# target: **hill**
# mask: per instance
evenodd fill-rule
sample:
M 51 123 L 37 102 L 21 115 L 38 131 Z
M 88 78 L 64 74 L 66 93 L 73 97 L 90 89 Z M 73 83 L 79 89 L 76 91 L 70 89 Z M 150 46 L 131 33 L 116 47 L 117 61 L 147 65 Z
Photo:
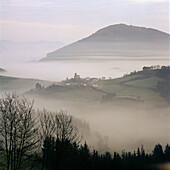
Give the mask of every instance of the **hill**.
M 72 59 L 128 59 L 136 59 L 157 58 L 168 58 L 169 34 L 160 31 L 155 29 L 150 28 L 140 27 L 130 25 L 130 26 L 123 24 L 118 24 L 116 25 L 112 25 L 105 28 L 99 30 L 93 34 L 88 37 L 69 45 L 47 54 L 47 57 L 42 59 L 41 61 L 59 60 Z
M 106 92 L 111 94 L 115 93 L 117 97 L 117 99 L 124 99 L 128 100 L 141 101 L 147 103 L 164 103 L 168 101 L 169 103 L 170 95 L 170 73 L 169 71 L 170 67 L 164 67 L 164 66 L 160 69 L 154 69 L 151 67 L 148 69 L 141 71 L 137 72 L 135 71 L 128 75 L 123 76 L 125 77 L 109 80 L 102 80 L 97 82 L 98 88 L 99 89 Z
M 121 102 L 141 103 L 160 104 L 166 104 L 169 99 L 170 93 L 169 80 L 169 75 L 168 71 L 169 67 L 165 67 L 167 70 L 167 76 L 165 77 L 160 74 L 163 69 L 149 69 L 137 72 L 133 72 L 130 74 L 120 78 L 104 80 L 97 80 L 89 83 L 86 79 L 71 79 L 66 82 L 62 82 L 56 85 L 52 84 L 45 88 L 38 87 L 31 90 L 26 94 L 40 96 L 46 98 L 50 98 L 56 100 L 58 100 L 82 103 L 92 103 Z
M 0 76 L 0 92 L 11 92 L 15 91 L 18 93 L 24 93 L 28 95 L 35 96 L 39 98 L 43 97 L 44 99 L 48 98 L 52 100 L 56 100 L 82 103 L 92 103 L 119 102 L 126 101 L 131 102 L 159 104 L 165 103 L 170 100 L 170 80 L 169 67 L 162 66 L 162 68 L 144 67 L 142 71 L 133 72 L 120 78 L 104 80 L 99 80 L 92 78 L 87 79 L 83 79 L 79 78 L 74 80 L 74 78 L 58 83 L 43 80 L 33 79 L 18 78 L 14 77 Z
M 18 93 L 23 93 L 33 88 L 37 84 L 35 83 L 40 83 L 45 86 L 46 86 L 53 83 L 53 82 L 41 80 L 35 79 L 30 79 L 20 78 L 4 76 L 0 75 L 0 91 L 1 93 L 6 92 L 12 92 L 16 91 Z
M 1 68 L 0 67 L 0 72 L 6 72 L 6 70 Z

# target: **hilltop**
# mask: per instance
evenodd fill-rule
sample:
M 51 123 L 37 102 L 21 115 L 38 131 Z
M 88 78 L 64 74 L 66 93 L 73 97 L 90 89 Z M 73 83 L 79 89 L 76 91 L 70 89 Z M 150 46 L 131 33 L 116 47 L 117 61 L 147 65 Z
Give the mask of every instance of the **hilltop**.
M 42 59 L 41 61 L 66 60 L 67 59 L 126 59 L 131 59 L 162 58 L 160 59 L 168 58 L 169 34 L 160 31 L 155 29 L 135 26 L 122 24 L 118 24 L 116 25 L 112 25 L 101 29 L 96 32 L 88 37 L 66 46 L 55 51 L 47 54 L 47 57 Z

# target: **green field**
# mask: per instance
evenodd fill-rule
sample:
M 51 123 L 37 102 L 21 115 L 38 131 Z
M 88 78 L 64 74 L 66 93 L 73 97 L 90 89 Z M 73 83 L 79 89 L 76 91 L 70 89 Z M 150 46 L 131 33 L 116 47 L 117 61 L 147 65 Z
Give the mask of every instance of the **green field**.
M 161 78 L 155 77 L 149 77 L 149 78 L 138 80 L 131 81 L 124 84 L 130 85 L 135 87 L 144 88 L 151 88 L 156 89 L 157 85 L 157 82 L 163 80 Z
M 24 93 L 29 91 L 28 95 L 36 95 L 47 98 L 59 99 L 64 101 L 85 102 L 91 102 L 95 101 L 100 102 L 103 95 L 107 93 L 115 93 L 116 95 L 115 100 L 116 98 L 127 99 L 133 99 L 148 103 L 165 103 L 166 101 L 160 95 L 156 90 L 157 82 L 161 80 L 161 79 L 153 75 L 148 76 L 141 74 L 137 74 L 135 75 L 131 75 L 119 78 L 108 80 L 100 80 L 94 84 L 96 84 L 99 86 L 96 88 L 103 91 L 98 91 L 89 87 L 69 86 L 60 86 L 62 87 L 57 86 L 54 88 L 46 88 L 39 91 L 35 89 L 35 87 L 36 83 L 40 83 L 42 86 L 47 87 L 55 83 L 53 82 L 41 80 L 31 79 L 16 78 L 10 77 L 0 76 L 0 90 L 3 94 L 3 92 L 12 92 L 16 91 L 18 93 Z M 35 90 L 30 91 L 31 89 Z
M 103 81 L 102 80 L 97 83 L 98 84 L 98 88 L 109 93 L 116 93 L 116 95 L 122 97 L 122 98 L 125 97 L 137 99 L 137 98 L 141 100 L 141 101 L 153 103 L 164 103 L 165 101 L 161 96 L 160 98 L 160 94 L 156 92 L 157 81 L 163 80 L 155 76 L 147 77 L 141 74 L 133 76 L 132 76 L 128 76 L 111 80 L 107 80 Z
M 85 103 L 96 101 L 100 101 L 103 94 L 102 92 L 98 92 L 88 87 L 83 87 L 73 86 L 69 87 L 65 86 L 66 87 L 57 87 L 53 89 L 48 89 L 50 88 L 44 89 L 46 90 L 38 91 L 34 90 L 29 92 L 28 94 L 31 95 L 37 95 L 37 94 L 43 97 L 48 98 L 61 100 L 65 101 L 80 102 L 87 102 Z

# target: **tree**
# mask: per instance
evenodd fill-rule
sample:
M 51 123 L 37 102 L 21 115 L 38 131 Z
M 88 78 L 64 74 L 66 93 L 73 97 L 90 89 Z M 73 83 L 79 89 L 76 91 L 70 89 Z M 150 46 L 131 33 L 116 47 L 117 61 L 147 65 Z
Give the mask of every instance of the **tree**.
M 59 169 L 63 166 L 67 166 L 65 165 L 69 163 L 65 160 L 72 160 L 74 156 L 73 151 L 75 151 L 76 150 L 72 148 L 74 147 L 76 143 L 76 148 L 78 148 L 77 144 L 81 142 L 81 137 L 76 127 L 73 125 L 72 120 L 72 116 L 68 115 L 63 111 L 62 110 L 58 113 L 53 113 L 49 112 L 44 109 L 43 111 L 39 111 L 40 128 L 40 132 L 42 139 L 43 145 L 42 150 L 43 152 L 42 169 Z
M 141 157 L 141 153 L 139 147 L 137 150 L 137 157 L 140 158 Z
M 35 120 L 33 115 L 34 113 L 33 106 L 33 102 L 31 102 L 24 98 L 20 98 L 20 97 L 13 93 L 14 94 L 7 94 L 3 97 L 0 100 L 0 135 L 5 152 L 4 152 L 6 159 L 6 169 L 9 170 L 9 169 L 14 170 L 19 170 L 23 162 L 32 152 L 38 142 L 37 133 L 38 135 L 38 128 L 35 127 Z
M 165 148 L 164 154 L 165 152 L 165 157 L 166 161 L 169 161 L 170 159 L 170 145 L 167 144 Z
M 67 115 L 67 113 L 61 110 L 60 111 L 59 113 L 55 112 L 56 113 L 48 112 L 48 111 L 44 109 L 43 111 L 39 111 L 40 129 L 40 133 L 43 138 L 50 137 L 50 136 L 61 141 L 65 141 L 68 140 L 72 143 L 77 142 L 75 143 L 80 143 L 80 142 L 82 138 L 79 133 L 78 129 L 73 124 L 71 115 Z
M 36 86 L 35 86 L 37 90 L 41 90 L 42 88 L 41 84 L 40 83 L 36 83 Z
M 157 144 L 154 148 L 153 152 L 153 156 L 152 154 L 154 160 L 158 162 L 159 162 L 163 161 L 164 157 L 164 155 L 162 147 L 160 144 Z
M 51 137 L 54 136 L 55 136 L 56 124 L 55 126 L 54 114 L 51 114 L 53 113 L 46 111 L 48 110 L 43 109 L 42 111 L 38 110 L 39 119 L 40 129 L 40 133 L 43 143 L 45 139 L 51 136 Z

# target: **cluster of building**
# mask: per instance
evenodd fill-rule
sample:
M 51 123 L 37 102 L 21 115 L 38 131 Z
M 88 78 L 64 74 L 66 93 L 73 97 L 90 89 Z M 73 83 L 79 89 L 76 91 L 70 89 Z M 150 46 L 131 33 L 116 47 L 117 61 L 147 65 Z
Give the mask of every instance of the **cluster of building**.
M 67 78 L 67 79 L 56 84 L 49 85 L 47 88 L 54 89 L 59 88 L 63 88 L 67 86 L 85 87 L 93 87 L 97 88 L 98 86 L 97 81 L 102 80 L 106 80 L 105 77 L 100 78 L 102 79 L 98 78 L 89 78 L 91 77 L 82 78 L 76 73 L 75 73 L 73 78 L 69 78 L 71 79 Z M 40 85 L 42 84 L 37 83 L 35 87 L 36 90 L 42 90 L 46 88 L 43 86 Z
M 65 80 L 61 82 L 61 85 L 71 86 L 76 85 L 86 87 L 86 86 L 90 86 L 97 87 L 98 85 L 94 83 L 96 82 L 100 79 L 96 78 L 92 78 L 88 77 L 84 78 L 81 78 L 80 75 L 79 75 L 76 73 L 75 73 L 73 78 L 69 79 L 68 78 Z

